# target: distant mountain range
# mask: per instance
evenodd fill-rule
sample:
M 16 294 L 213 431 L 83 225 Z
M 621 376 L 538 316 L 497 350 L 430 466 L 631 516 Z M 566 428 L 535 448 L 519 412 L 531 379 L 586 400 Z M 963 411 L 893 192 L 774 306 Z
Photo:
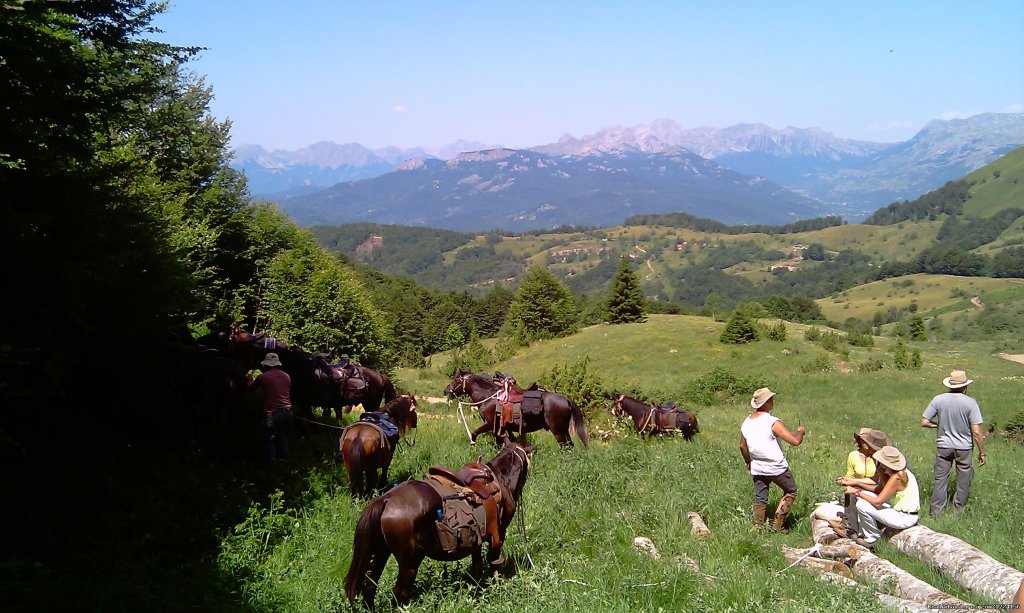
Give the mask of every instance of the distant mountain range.
M 356 221 L 432 225 L 454 229 L 536 229 L 561 224 L 579 225 L 616 224 L 633 214 L 681 211 L 730 223 L 788 223 L 794 219 L 835 213 L 855 222 L 893 201 L 913 199 L 949 181 L 961 177 L 1024 144 L 1024 114 L 987 114 L 964 119 L 931 122 L 907 142 L 891 144 L 841 139 L 816 128 L 774 129 L 761 124 L 742 124 L 730 127 L 683 129 L 670 118 L 631 128 L 610 127 L 580 138 L 565 135 L 558 142 L 522 150 L 501 149 L 461 141 L 440 150 L 386 148 L 372 151 L 356 144 L 319 143 L 295 152 L 267 151 L 257 146 L 240 147 L 234 165 L 246 173 L 253 193 L 275 199 L 301 223 L 335 224 Z

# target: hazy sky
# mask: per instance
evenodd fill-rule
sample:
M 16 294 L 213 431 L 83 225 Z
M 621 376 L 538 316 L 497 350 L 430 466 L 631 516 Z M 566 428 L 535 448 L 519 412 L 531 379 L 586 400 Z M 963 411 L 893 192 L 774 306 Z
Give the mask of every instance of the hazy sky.
M 552 0 L 542 2 L 356 1 L 171 0 L 168 13 L 156 19 L 164 41 L 207 48 L 191 66 L 214 90 L 213 114 L 232 121 L 233 145 L 256 143 L 268 148 L 295 149 L 318 141 L 357 142 L 373 149 L 387 145 L 437 147 L 462 139 L 521 148 L 553 142 L 566 133 L 579 137 L 607 126 L 633 126 L 668 117 L 686 128 L 760 122 L 773 127 L 819 127 L 840 137 L 886 142 L 908 139 L 929 121 L 990 112 L 1024 112 L 1024 1 L 1010 0 L 978 3 L 966 1 L 718 1 L 620 2 Z

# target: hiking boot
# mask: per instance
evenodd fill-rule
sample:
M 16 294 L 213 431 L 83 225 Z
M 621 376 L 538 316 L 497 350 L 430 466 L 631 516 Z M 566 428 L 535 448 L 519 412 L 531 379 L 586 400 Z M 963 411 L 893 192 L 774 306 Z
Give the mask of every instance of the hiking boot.
M 787 494 L 780 501 L 776 509 L 772 527 L 777 532 L 784 534 L 788 533 L 789 529 L 785 526 L 785 522 L 790 512 L 795 496 Z
M 752 508 L 753 510 L 753 526 L 756 530 L 764 526 L 766 518 L 766 504 L 754 504 Z

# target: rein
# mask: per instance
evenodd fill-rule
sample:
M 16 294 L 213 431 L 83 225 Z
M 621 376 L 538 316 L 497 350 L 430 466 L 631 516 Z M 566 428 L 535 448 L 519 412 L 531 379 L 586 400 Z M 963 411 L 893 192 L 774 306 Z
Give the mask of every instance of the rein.
M 528 549 L 524 518 L 525 512 L 523 501 L 524 501 L 524 492 L 520 490 L 519 494 L 520 500 L 516 501 L 517 521 L 519 531 L 523 541 L 524 552 L 531 569 L 535 566 Z M 512 449 L 514 453 L 523 460 L 523 471 L 525 472 L 529 465 L 529 461 L 527 453 L 520 446 Z M 519 451 L 522 451 L 522 455 L 520 455 Z

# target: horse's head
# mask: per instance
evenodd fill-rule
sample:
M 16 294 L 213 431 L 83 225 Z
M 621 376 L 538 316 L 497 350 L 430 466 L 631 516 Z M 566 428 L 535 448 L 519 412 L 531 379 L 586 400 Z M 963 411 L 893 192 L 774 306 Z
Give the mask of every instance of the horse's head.
M 612 409 L 612 414 L 615 416 L 623 416 L 624 412 L 622 405 L 622 401 L 624 400 L 625 396 L 620 394 L 615 400 Z
M 386 404 L 381 410 L 389 416 L 398 426 L 400 431 L 404 433 L 408 429 L 417 427 L 418 421 L 418 415 L 416 411 L 416 400 L 414 394 L 404 394 L 398 396 Z
M 453 378 L 450 384 L 443 390 L 446 397 L 451 397 L 468 394 L 468 388 L 467 386 L 469 378 L 474 374 L 468 370 L 457 369 L 453 374 Z

